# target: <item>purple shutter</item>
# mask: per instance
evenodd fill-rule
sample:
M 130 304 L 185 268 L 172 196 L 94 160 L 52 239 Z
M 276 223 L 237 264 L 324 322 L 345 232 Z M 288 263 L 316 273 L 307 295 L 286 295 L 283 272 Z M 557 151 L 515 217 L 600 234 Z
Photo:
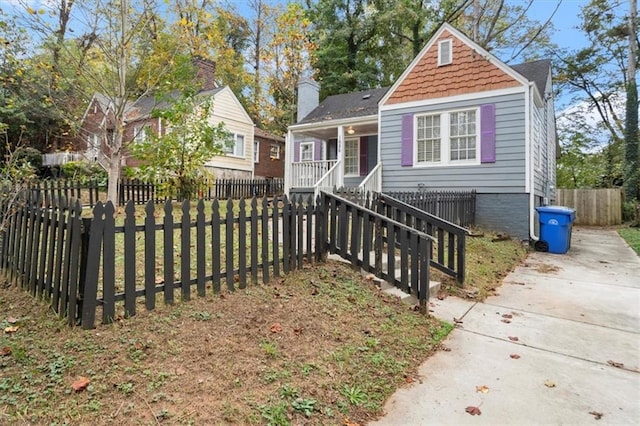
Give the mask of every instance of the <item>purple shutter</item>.
M 299 162 L 300 160 L 300 142 L 294 142 L 294 162 Z
M 496 125 L 495 118 L 495 104 L 485 104 L 480 106 L 481 124 L 480 134 L 481 154 L 481 163 L 495 163 L 496 159 L 496 144 L 495 129 Z
M 360 137 L 359 145 L 360 144 L 359 150 L 360 150 L 359 154 L 359 158 L 360 176 L 366 176 L 368 172 L 368 137 Z
M 402 117 L 402 124 L 401 147 L 401 166 L 413 166 L 413 114 L 404 114 Z
M 314 152 L 313 156 L 314 156 L 313 160 L 316 161 L 322 160 L 322 141 L 318 139 L 314 139 Z

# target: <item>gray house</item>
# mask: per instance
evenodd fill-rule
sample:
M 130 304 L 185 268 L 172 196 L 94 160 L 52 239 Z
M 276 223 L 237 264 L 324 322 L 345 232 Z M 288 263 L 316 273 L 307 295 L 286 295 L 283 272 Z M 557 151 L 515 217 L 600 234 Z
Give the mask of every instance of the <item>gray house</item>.
M 550 61 L 543 60 L 510 67 L 446 23 L 437 32 L 392 87 L 329 97 L 312 110 L 309 99 L 317 98 L 317 87 L 310 83 L 300 88 L 299 95 L 307 100 L 298 116 L 304 118 L 289 128 L 285 183 L 288 193 L 319 191 L 337 186 L 355 186 L 372 191 L 477 190 L 476 222 L 481 226 L 504 232 L 521 239 L 536 239 L 537 220 L 535 207 L 552 203 L 555 197 L 556 135 Z

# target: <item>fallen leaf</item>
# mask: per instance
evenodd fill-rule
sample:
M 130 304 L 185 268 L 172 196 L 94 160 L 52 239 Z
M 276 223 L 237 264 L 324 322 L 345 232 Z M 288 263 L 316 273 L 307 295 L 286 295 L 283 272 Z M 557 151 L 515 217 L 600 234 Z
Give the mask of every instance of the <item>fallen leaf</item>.
M 593 415 L 595 419 L 596 420 L 600 420 L 602 418 L 603 414 L 603 413 L 598 412 L 594 411 L 590 411 L 589 414 Z
M 463 323 L 463 320 L 459 319 L 454 317 L 453 319 L 454 323 L 458 324 Z
M 507 324 L 511 323 L 511 321 L 507 319 L 503 319 L 501 320 L 503 323 L 507 323 Z
M 19 329 L 19 327 L 17 326 L 9 326 L 4 329 L 4 332 L 8 334 L 10 333 L 14 333 L 18 331 Z
M 275 323 L 271 325 L 270 330 L 273 333 L 278 333 L 282 331 L 282 327 L 280 323 Z
M 466 407 L 465 411 L 471 415 L 481 415 L 481 411 L 480 411 L 479 407 L 471 406 L 467 406 L 469 407 Z
M 513 317 L 513 315 L 509 314 L 503 314 L 502 317 L 508 319 L 512 319 Z
M 488 393 L 489 392 L 489 388 L 485 385 L 481 385 L 483 386 L 476 386 L 476 392 L 484 393 Z
M 298 335 L 302 333 L 302 328 L 294 328 L 293 330 L 294 334 Z
M 343 421 L 343 426 L 360 426 L 360 424 L 355 422 L 351 422 L 348 418 L 344 418 Z
M 515 359 L 519 359 L 520 357 L 520 355 L 515 353 L 513 354 L 512 355 L 511 353 L 510 358 Z
M 556 385 L 553 381 L 549 380 L 546 380 L 544 383 L 545 386 L 549 388 L 553 388 L 557 386 Z
M 519 338 L 514 336 L 509 336 L 509 338 L 508 336 L 509 340 L 516 342 L 519 341 Z
M 366 277 L 367 280 L 371 280 L 370 281 L 375 279 L 375 275 L 373 274 L 368 274 Z
M 223 300 L 224 300 L 228 297 L 226 295 L 221 293 L 220 295 L 220 299 Z
M 414 379 L 410 376 L 405 376 L 405 380 L 407 384 L 410 384 L 414 382 Z
M 611 361 L 613 360 L 608 360 L 607 363 L 612 366 L 618 368 L 623 368 L 624 366 L 624 364 L 619 362 Z
M 314 296 L 319 294 L 319 290 L 318 289 L 314 287 L 311 292 L 312 293 L 310 294 Z
M 14 324 L 18 322 L 18 319 L 13 317 L 8 317 L 6 321 L 10 324 Z
M 12 352 L 10 347 L 3 347 L 1 348 L 0 349 L 0 356 L 7 356 L 11 355 Z
M 437 295 L 437 299 L 439 300 L 443 300 L 447 298 L 447 294 L 443 292 L 439 292 Z
M 79 392 L 85 390 L 90 383 L 90 379 L 86 377 L 82 376 L 80 376 L 72 383 L 71 387 L 72 387 L 74 391 Z

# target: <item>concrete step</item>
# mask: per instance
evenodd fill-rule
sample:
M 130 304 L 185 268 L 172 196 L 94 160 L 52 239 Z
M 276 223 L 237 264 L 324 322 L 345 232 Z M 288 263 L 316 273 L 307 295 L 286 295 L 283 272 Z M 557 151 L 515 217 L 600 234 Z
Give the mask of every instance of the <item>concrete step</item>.
M 399 297 L 404 303 L 412 306 L 418 304 L 417 297 L 413 294 L 409 294 L 402 291 L 401 289 L 386 281 L 375 276 L 372 280 L 378 285 L 383 292 Z M 430 281 L 429 292 L 430 298 L 435 297 L 441 289 L 441 283 L 436 281 Z M 328 259 L 350 264 L 350 262 L 336 254 L 329 254 Z M 400 258 L 396 256 L 396 272 L 399 272 L 400 264 Z M 387 257 L 383 255 L 383 269 L 386 269 L 387 261 Z M 371 264 L 373 264 L 375 259 L 375 255 L 372 251 L 370 259 Z M 363 275 L 371 276 L 372 274 L 366 271 L 362 270 Z M 411 279 L 410 273 L 407 279 Z

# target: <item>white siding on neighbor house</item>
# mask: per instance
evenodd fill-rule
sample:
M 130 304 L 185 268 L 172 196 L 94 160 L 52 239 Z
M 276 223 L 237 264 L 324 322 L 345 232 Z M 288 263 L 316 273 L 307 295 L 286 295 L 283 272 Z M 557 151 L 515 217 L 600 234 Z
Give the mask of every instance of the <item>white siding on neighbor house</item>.
M 214 157 L 206 163 L 206 167 L 212 167 L 228 169 L 234 169 L 246 171 L 253 171 L 254 127 L 253 123 L 247 115 L 241 105 L 229 89 L 226 88 L 215 94 L 213 109 L 213 114 L 211 118 L 211 123 L 216 124 L 223 122 L 226 130 L 233 134 L 240 134 L 244 135 L 244 154 L 241 158 L 228 155 L 222 155 Z
M 416 106 L 381 111 L 381 120 L 380 151 L 383 164 L 383 191 L 417 190 L 420 183 L 427 189 L 453 190 L 458 189 L 475 189 L 480 193 L 523 193 L 525 189 L 525 158 L 526 154 L 525 143 L 525 93 L 508 94 L 464 101 L 446 102 L 435 105 Z M 433 166 L 426 167 L 416 166 L 401 166 L 402 137 L 402 116 L 407 113 L 418 114 L 466 108 L 478 107 L 484 104 L 495 104 L 495 124 L 496 162 L 476 165 Z

